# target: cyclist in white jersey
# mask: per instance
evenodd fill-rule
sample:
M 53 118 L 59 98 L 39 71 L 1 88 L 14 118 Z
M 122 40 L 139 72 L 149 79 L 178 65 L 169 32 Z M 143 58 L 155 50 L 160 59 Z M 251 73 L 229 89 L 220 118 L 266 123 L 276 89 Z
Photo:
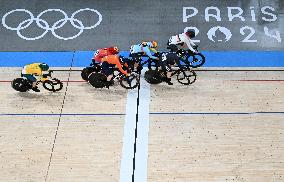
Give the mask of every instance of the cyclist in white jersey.
M 192 47 L 195 47 L 196 46 L 192 40 L 191 39 L 195 37 L 195 32 L 193 31 L 188 30 L 187 32 L 172 36 L 170 38 L 168 41 L 168 45 L 177 45 L 184 46 L 184 42 L 187 45 L 188 49 L 194 53 L 196 53 L 196 50 Z

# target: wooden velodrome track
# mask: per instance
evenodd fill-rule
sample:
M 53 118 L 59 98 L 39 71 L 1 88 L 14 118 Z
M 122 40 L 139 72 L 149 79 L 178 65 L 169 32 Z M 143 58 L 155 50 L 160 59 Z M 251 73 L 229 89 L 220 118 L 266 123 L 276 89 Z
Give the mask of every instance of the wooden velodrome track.
M 138 134 L 144 132 L 147 146 L 146 161 L 147 182 L 162 182 L 169 181 L 173 182 L 204 181 L 208 182 L 219 181 L 278 182 L 284 181 L 284 109 L 283 101 L 284 89 L 284 78 L 283 71 L 198 71 L 197 82 L 189 86 L 184 86 L 175 81 L 173 87 L 165 84 L 146 86 L 150 88 L 150 97 L 140 95 L 140 102 L 149 102 L 148 111 L 143 107 L 138 111 L 142 113 L 138 125 Z M 122 168 L 132 168 L 132 166 L 123 166 L 122 158 L 126 148 L 133 150 L 133 143 L 129 146 L 124 145 L 125 136 L 132 132 L 125 129 L 127 115 L 137 113 L 129 113 L 129 107 L 136 109 L 136 105 L 127 106 L 129 92 L 118 85 L 108 89 L 95 89 L 81 80 L 79 72 L 60 71 L 54 72 L 54 76 L 64 81 L 64 89 L 57 93 L 51 93 L 44 90 L 40 93 L 17 93 L 10 87 L 10 81 L 19 76 L 20 68 L 2 68 L 0 74 L 1 81 L 0 85 L 0 181 L 89 181 L 108 182 L 121 181 L 123 173 Z M 139 130 L 139 124 L 145 122 L 149 117 L 148 133 L 147 126 L 145 131 Z M 146 82 L 141 82 L 141 88 L 145 87 Z M 140 149 L 137 141 L 137 154 Z

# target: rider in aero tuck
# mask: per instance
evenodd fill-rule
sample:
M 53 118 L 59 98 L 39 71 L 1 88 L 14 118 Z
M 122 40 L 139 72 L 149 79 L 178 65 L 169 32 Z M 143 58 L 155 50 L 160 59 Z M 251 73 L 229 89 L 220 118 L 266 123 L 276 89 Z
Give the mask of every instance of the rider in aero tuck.
M 181 65 L 179 61 L 179 57 L 177 52 L 178 50 L 177 46 L 172 44 L 173 45 L 169 45 L 169 47 L 171 51 L 167 52 L 161 54 L 160 62 L 159 62 L 163 72 L 166 73 L 166 76 L 163 81 L 164 81 L 169 85 L 173 85 L 172 81 L 171 83 L 172 70 L 172 66 L 177 65 L 181 68 Z
M 92 59 L 93 61 L 101 63 L 102 62 L 102 58 L 109 55 L 114 55 L 119 53 L 119 51 L 118 47 L 110 47 L 106 48 L 98 49 L 94 54 L 94 55 Z
M 22 76 L 27 78 L 29 80 L 33 82 L 32 86 L 32 90 L 36 92 L 40 92 L 40 91 L 36 85 L 37 81 L 36 77 L 34 76 L 40 76 L 40 77 L 44 74 L 41 72 L 46 71 L 50 70 L 49 69 L 49 66 L 45 63 L 33 63 L 25 66 L 24 67 L 22 71 Z
M 184 33 L 183 33 L 176 35 L 173 36 L 169 39 L 167 44 L 170 45 L 172 44 L 177 45 L 184 46 L 184 42 L 187 45 L 188 49 L 194 53 L 196 53 L 196 50 L 194 50 L 193 46 L 196 46 L 191 39 L 195 37 L 195 32 L 193 31 L 188 30 Z
M 127 63 L 124 63 L 122 58 L 117 55 L 110 55 L 103 57 L 101 61 L 102 61 L 102 66 L 101 64 L 102 69 L 102 73 L 106 75 L 107 77 L 107 83 L 106 85 L 109 89 L 109 86 L 113 85 L 113 79 L 112 81 L 114 71 L 114 67 L 116 66 L 122 74 L 127 75 L 128 77 L 128 72 L 122 68 L 122 64 L 126 67 L 128 67 Z
M 133 59 L 135 63 L 134 66 L 136 68 L 137 68 L 141 58 L 142 57 L 138 54 L 145 54 L 152 59 L 154 59 L 158 60 L 159 58 L 151 54 L 151 51 L 155 53 L 159 52 L 157 50 L 158 45 L 156 41 L 152 41 L 150 42 L 143 42 L 139 44 L 135 45 L 132 45 L 130 51 L 130 55 Z

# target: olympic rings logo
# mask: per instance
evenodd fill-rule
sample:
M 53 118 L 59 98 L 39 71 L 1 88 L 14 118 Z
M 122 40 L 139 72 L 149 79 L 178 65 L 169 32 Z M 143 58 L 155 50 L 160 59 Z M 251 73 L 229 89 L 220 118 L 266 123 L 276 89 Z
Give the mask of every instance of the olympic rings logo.
M 96 10 L 88 8 L 84 8 L 86 9 L 80 9 L 76 11 L 72 14 L 70 18 L 68 16 L 63 10 L 59 9 L 48 9 L 42 12 L 36 17 L 29 11 L 25 9 L 18 9 L 12 10 L 6 13 L 2 18 L 2 25 L 7 29 L 11 30 L 16 31 L 18 36 L 23 39 L 28 40 L 35 40 L 40 39 L 46 35 L 49 31 L 57 38 L 59 39 L 66 40 L 74 39 L 81 35 L 82 34 L 84 30 L 88 30 L 92 29 L 96 27 L 100 24 L 102 20 L 102 16 L 101 13 Z M 6 17 L 15 12 L 23 12 L 27 13 L 30 17 L 30 18 L 23 21 L 16 27 L 11 27 L 6 24 Z M 79 13 L 84 11 L 89 11 L 94 13 L 98 16 L 98 20 L 94 25 L 88 26 L 84 26 L 82 22 L 74 17 Z M 74 28 L 79 29 L 79 31 L 76 35 L 68 37 L 63 37 L 58 35 L 55 31 L 58 29 L 63 27 L 69 20 L 71 24 Z M 23 30 L 29 27 L 34 21 L 36 22 L 37 26 L 44 30 L 44 31 L 41 35 L 34 37 L 27 37 L 23 35 L 22 36 L 21 30 Z M 63 14 L 64 18 L 61 19 L 57 21 L 51 26 L 50 26 L 46 20 L 40 18 L 46 13 L 49 12 L 59 12 Z

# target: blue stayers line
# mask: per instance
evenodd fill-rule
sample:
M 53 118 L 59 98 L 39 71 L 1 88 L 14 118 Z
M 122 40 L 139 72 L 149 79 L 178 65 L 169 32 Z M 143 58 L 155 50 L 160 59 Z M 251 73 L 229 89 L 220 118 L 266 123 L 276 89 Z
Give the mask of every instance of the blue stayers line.
M 206 58 L 205 67 L 284 67 L 284 51 L 202 51 Z M 52 67 L 69 67 L 72 61 L 73 51 L 67 52 L 0 52 L 0 67 L 22 67 L 27 64 L 35 62 L 45 62 Z M 75 54 L 74 67 L 85 67 L 90 65 L 94 52 L 94 51 L 76 51 Z M 125 51 L 121 51 L 120 55 L 127 57 L 129 56 L 129 52 Z
M 150 115 L 242 115 L 259 114 L 284 114 L 284 112 L 174 112 L 176 113 L 168 112 L 150 112 Z

